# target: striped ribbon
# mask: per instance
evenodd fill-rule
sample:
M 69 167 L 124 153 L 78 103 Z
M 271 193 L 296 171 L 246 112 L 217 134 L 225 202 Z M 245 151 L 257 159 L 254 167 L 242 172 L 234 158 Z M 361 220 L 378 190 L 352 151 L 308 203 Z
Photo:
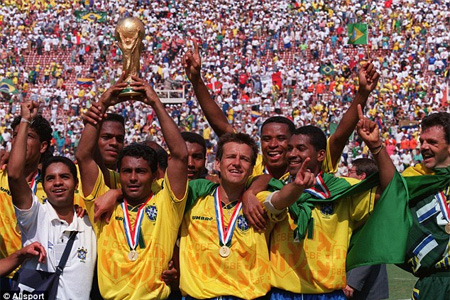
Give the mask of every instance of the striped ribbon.
M 306 192 L 318 198 L 322 199 L 326 199 L 330 197 L 331 196 L 330 192 L 328 188 L 324 182 L 322 176 L 322 172 L 320 172 L 316 177 L 316 186 L 305 190 L 305 192 Z
M 37 183 L 39 179 L 40 175 L 40 173 L 39 168 L 34 175 L 32 181 L 30 183 L 30 187 L 32 191 L 33 194 L 36 195 L 37 187 Z
M 239 213 L 242 207 L 242 202 L 240 198 L 238 203 L 235 207 L 228 226 L 229 227 L 225 228 L 224 224 L 222 204 L 221 203 L 219 189 L 221 187 L 217 187 L 214 195 L 215 207 L 216 219 L 219 237 L 220 246 L 231 245 L 231 241 Z
M 450 209 L 447 203 L 446 195 L 441 191 L 442 192 L 437 193 L 435 197 L 436 197 L 437 201 L 438 202 L 441 209 L 441 211 L 444 217 L 447 222 L 450 222 Z
M 138 210 L 134 227 L 132 227 L 130 222 L 129 215 L 128 207 L 126 199 L 121 203 L 121 208 L 122 206 L 124 216 L 123 220 L 125 233 L 128 244 L 131 250 L 136 250 L 139 240 L 139 236 L 141 228 L 142 221 L 143 219 L 144 209 L 149 201 L 153 198 L 153 194 L 151 194 L 144 204 Z

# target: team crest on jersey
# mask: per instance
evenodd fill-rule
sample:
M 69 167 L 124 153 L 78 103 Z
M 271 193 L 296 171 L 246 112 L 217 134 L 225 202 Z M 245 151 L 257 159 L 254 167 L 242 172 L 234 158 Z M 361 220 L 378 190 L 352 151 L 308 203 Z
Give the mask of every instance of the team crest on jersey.
M 333 208 L 333 203 L 328 203 L 320 205 L 320 209 L 321 213 L 325 216 L 329 216 L 329 215 L 333 214 L 334 206 Z
M 88 250 L 83 247 L 80 248 L 78 248 L 77 252 L 77 256 L 80 260 L 81 262 L 85 262 L 87 255 Z
M 246 219 L 244 215 L 240 215 L 237 220 L 237 226 L 240 230 L 245 232 L 246 231 L 249 229 L 249 226 Z
M 157 217 L 157 210 L 156 206 L 152 205 L 151 206 L 147 206 L 145 209 L 145 212 L 148 217 L 150 221 L 156 221 Z

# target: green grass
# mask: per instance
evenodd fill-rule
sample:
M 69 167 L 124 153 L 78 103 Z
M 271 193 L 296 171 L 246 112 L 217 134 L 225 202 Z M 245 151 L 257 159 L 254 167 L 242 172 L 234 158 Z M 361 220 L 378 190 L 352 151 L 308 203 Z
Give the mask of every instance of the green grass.
M 389 284 L 389 295 L 390 295 L 389 299 L 395 300 L 406 299 L 411 299 L 412 290 L 417 279 L 416 277 L 394 265 L 387 265 L 388 278 Z

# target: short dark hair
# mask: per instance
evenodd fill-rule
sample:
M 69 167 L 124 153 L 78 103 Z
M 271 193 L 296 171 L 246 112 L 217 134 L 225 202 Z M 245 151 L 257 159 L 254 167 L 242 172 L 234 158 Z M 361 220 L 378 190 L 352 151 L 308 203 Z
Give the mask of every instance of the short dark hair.
M 192 132 L 181 132 L 181 135 L 184 141 L 187 142 L 192 143 L 196 143 L 200 145 L 203 149 L 203 156 L 206 157 L 206 143 L 204 138 L 200 135 L 196 133 Z
M 311 125 L 305 125 L 307 126 L 302 126 L 298 128 L 294 131 L 293 135 L 303 135 L 308 136 L 311 144 L 315 149 L 316 151 L 325 150 L 326 150 L 327 143 L 327 139 L 324 132 L 319 128 L 315 126 Z
M 74 178 L 76 184 L 77 182 L 78 184 L 77 170 L 75 165 L 69 158 L 61 156 L 51 156 L 53 157 L 49 157 L 43 161 L 42 166 L 42 182 L 44 182 L 47 169 L 51 164 L 58 163 L 62 163 L 68 167 L 70 172 Z
M 440 113 L 435 113 L 431 114 L 428 116 L 424 117 L 421 123 L 422 132 L 430 128 L 435 126 L 439 126 L 443 128 L 444 129 L 444 133 L 445 139 L 447 144 L 450 144 L 450 114 L 446 112 L 438 112 Z
M 352 162 L 352 166 L 354 166 L 357 175 L 362 175 L 360 174 L 365 173 L 367 177 L 377 172 L 378 171 L 378 167 L 376 163 L 373 159 L 365 158 L 360 158 L 353 161 Z
M 157 163 L 160 169 L 164 171 L 167 169 L 168 165 L 168 154 L 166 150 L 160 145 L 157 142 L 153 141 L 145 141 L 144 144 L 155 150 L 157 157 Z
M 137 143 L 133 143 L 133 144 L 126 146 L 123 150 L 119 156 L 118 167 L 120 171 L 120 169 L 123 158 L 128 156 L 129 157 L 142 158 L 147 161 L 148 165 L 149 165 L 152 172 L 156 172 L 157 168 L 157 155 L 155 150 L 150 147 L 146 145 Z
M 295 126 L 293 122 L 289 119 L 285 117 L 281 116 L 272 116 L 274 117 L 269 117 L 268 119 L 264 121 L 261 127 L 260 132 L 262 132 L 264 127 L 269 124 L 271 123 L 275 123 L 286 124 L 288 127 L 288 131 L 292 134 L 293 134 L 295 130 Z
M 109 121 L 113 121 L 118 122 L 124 127 L 125 127 L 125 120 L 123 116 L 119 114 L 113 113 L 107 113 L 107 115 L 103 122 Z
M 38 134 L 40 142 L 47 142 L 49 146 L 52 138 L 52 129 L 50 123 L 41 115 L 37 115 L 36 117 L 31 124 L 30 127 L 32 129 Z M 19 124 L 21 120 L 21 116 L 16 116 L 11 124 L 11 128 L 14 130 L 17 125 L 19 125 Z
M 252 155 L 251 162 L 252 165 L 255 165 L 257 156 L 258 154 L 258 148 L 256 143 L 253 139 L 252 137 L 247 134 L 243 133 L 227 133 L 223 135 L 222 135 L 219 140 L 217 152 L 216 157 L 219 160 L 221 160 L 223 153 L 223 149 L 224 145 L 228 143 L 233 142 L 241 144 L 245 144 L 251 147 L 252 151 Z

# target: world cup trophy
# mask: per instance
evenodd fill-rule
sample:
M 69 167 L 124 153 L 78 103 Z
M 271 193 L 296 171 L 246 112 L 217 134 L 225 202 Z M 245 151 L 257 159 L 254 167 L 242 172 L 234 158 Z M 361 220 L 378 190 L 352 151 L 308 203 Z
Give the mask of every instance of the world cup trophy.
M 133 17 L 130 17 L 119 20 L 115 30 L 115 37 L 118 42 L 118 45 L 123 54 L 123 71 L 125 74 L 125 82 L 129 84 L 133 82 L 131 76 L 139 76 L 140 64 L 140 56 L 144 47 L 142 41 L 145 36 L 145 28 L 143 23 L 137 18 Z M 130 87 L 126 87 L 119 95 L 119 97 L 133 98 L 134 97 L 143 97 L 143 93 L 139 91 L 135 91 Z

